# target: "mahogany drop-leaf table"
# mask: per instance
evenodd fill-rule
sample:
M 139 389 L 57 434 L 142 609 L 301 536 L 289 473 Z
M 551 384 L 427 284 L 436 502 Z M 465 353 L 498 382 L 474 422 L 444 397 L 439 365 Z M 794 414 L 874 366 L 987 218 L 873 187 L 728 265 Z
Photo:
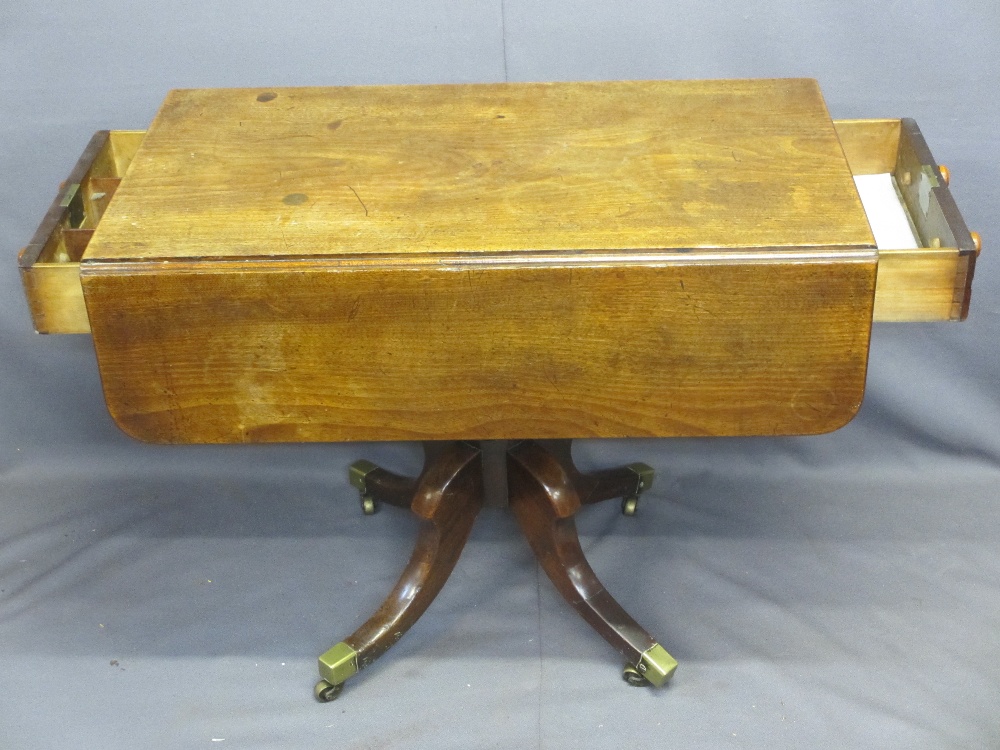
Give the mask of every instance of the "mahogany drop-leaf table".
M 332 700 L 350 676 L 371 664 L 412 626 L 448 579 L 482 504 L 509 505 L 541 565 L 561 594 L 625 659 L 628 683 L 662 685 L 677 663 L 607 592 L 583 556 L 573 518 L 583 506 L 616 497 L 630 516 L 654 475 L 644 463 L 584 474 L 571 462 L 570 441 L 575 438 L 792 435 L 824 433 L 847 424 L 862 403 L 872 320 L 962 320 L 967 314 L 979 238 L 969 232 L 915 123 L 907 119 L 832 121 L 815 80 L 660 81 L 171 91 L 148 131 L 100 131 L 90 143 L 19 262 L 37 331 L 92 334 L 108 409 L 128 435 L 159 444 L 423 440 L 427 459 L 419 477 L 403 477 L 361 460 L 349 469 L 366 514 L 383 504 L 408 508 L 421 522 L 413 555 L 394 589 L 368 622 L 320 656 L 319 700 Z M 875 180 L 888 198 L 888 231 L 875 226 L 883 211 L 861 197 Z

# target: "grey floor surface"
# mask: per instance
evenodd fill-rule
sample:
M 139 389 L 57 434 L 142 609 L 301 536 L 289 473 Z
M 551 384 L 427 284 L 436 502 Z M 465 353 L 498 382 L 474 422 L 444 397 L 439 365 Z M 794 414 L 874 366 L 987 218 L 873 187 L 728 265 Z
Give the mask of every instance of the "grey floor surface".
M 0 8 L 0 345 L 0 748 L 597 748 L 601 747 L 784 748 L 995 748 L 1000 746 L 1000 335 L 1000 286 L 995 259 L 1000 107 L 1000 17 L 994 2 L 842 3 L 477 1 L 334 3 L 193 2 L 149 4 L 103 1 L 91 3 L 5 3 Z M 311 701 L 316 654 L 351 631 L 389 589 L 407 555 L 414 522 L 402 512 L 362 518 L 344 467 L 364 456 L 401 471 L 417 469 L 419 452 L 410 444 L 168 447 L 137 444 L 115 428 L 104 407 L 92 345 L 86 336 L 38 337 L 31 332 L 14 261 L 94 129 L 146 127 L 169 87 L 743 76 L 818 77 L 834 117 L 915 117 L 937 156 L 951 167 L 953 191 L 969 224 L 985 237 L 970 320 L 961 324 L 876 326 L 865 403 L 855 421 L 832 435 L 808 438 L 579 442 L 575 454 L 585 468 L 644 460 L 660 472 L 636 519 L 623 518 L 612 504 L 587 510 L 580 522 L 586 551 L 608 587 L 682 662 L 673 684 L 658 692 L 625 686 L 616 655 L 567 608 L 541 574 L 507 513 L 484 512 L 450 584 L 417 626 L 381 661 L 328 706 Z

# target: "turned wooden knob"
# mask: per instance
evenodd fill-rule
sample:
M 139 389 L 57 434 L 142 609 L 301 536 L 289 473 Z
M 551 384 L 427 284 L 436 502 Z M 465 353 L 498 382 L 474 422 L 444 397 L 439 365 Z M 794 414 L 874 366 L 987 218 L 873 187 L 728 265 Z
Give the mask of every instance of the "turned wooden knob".
M 950 185 L 950 172 L 949 168 L 945 165 L 941 164 L 938 168 L 942 179 L 945 185 Z
M 975 231 L 971 231 L 970 233 L 977 256 L 980 254 L 982 245 L 981 241 L 981 237 L 979 233 Z

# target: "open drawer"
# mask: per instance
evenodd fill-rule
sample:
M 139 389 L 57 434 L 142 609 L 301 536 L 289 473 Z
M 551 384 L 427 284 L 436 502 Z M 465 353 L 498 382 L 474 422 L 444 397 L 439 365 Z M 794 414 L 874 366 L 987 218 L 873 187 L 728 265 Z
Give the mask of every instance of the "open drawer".
M 19 254 L 20 272 L 35 328 L 39 333 L 90 333 L 90 327 L 79 276 L 80 259 L 102 215 L 130 164 L 146 131 L 98 131 L 91 140 L 67 179 L 31 241 Z
M 978 236 L 969 232 L 949 192 L 947 172 L 935 162 L 915 122 L 909 119 L 835 120 L 835 126 L 853 175 L 888 174 L 918 246 L 906 249 L 880 246 L 874 313 L 875 321 L 915 321 L 960 320 L 968 315 L 972 277 L 979 248 Z M 91 140 L 30 243 L 19 255 L 20 269 L 35 328 L 39 333 L 86 333 L 91 330 L 80 282 L 80 259 L 102 215 L 142 141 L 146 131 L 98 131 Z
M 885 174 L 891 182 L 916 242 L 913 248 L 883 247 L 880 242 L 874 317 L 875 321 L 919 321 L 964 320 L 968 314 L 973 273 L 980 246 L 979 236 L 969 231 L 948 189 L 949 172 L 935 161 L 916 123 L 912 119 L 834 120 L 836 129 L 852 172 L 856 176 Z M 876 217 L 869 215 L 873 228 Z

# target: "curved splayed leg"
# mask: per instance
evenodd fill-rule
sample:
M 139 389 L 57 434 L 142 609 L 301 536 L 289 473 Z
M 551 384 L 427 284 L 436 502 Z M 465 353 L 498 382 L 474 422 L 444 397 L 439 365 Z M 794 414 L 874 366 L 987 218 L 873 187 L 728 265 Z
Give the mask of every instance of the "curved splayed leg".
M 568 461 L 569 451 L 568 443 L 553 451 L 538 442 L 524 441 L 508 450 L 508 475 L 511 507 L 538 560 L 550 579 L 569 604 L 626 660 L 626 680 L 633 684 L 648 683 L 659 687 L 674 673 L 677 663 L 621 606 L 605 589 L 584 556 L 573 518 L 583 503 L 578 486 L 581 475 Z M 617 495 L 607 493 L 619 489 L 615 482 L 607 481 L 602 492 L 610 498 Z
M 320 701 L 332 700 L 339 694 L 342 684 L 355 673 L 369 666 L 399 640 L 424 612 L 442 588 L 457 562 L 481 505 L 482 486 L 479 450 L 468 443 L 454 442 L 438 449 L 428 449 L 428 461 L 420 477 L 415 481 L 412 495 L 406 506 L 420 518 L 418 537 L 409 562 L 392 591 L 373 615 L 349 637 L 336 644 L 319 657 L 319 669 L 322 680 L 317 684 L 315 694 Z M 391 488 L 390 497 L 398 498 L 401 487 L 392 474 L 383 485 Z

